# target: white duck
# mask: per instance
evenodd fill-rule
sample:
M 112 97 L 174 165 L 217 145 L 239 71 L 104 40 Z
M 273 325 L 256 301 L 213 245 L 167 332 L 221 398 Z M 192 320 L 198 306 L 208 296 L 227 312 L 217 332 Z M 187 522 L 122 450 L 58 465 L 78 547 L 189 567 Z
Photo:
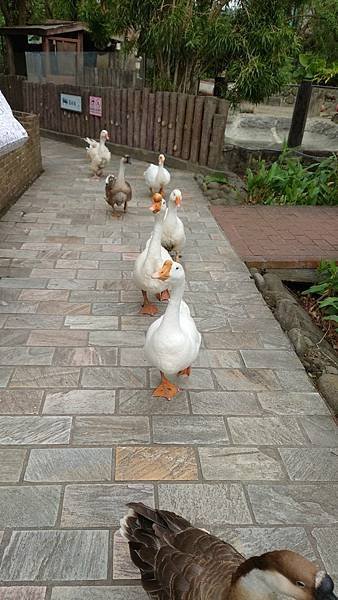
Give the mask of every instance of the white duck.
M 143 251 L 136 259 L 134 267 L 134 280 L 138 288 L 142 291 L 143 297 L 143 305 L 139 313 L 153 315 L 158 312 L 156 306 L 150 303 L 148 297 L 148 293 L 156 294 L 158 298 L 163 300 L 169 297 L 166 284 L 159 280 L 154 279 L 152 276 L 154 272 L 160 268 L 164 261 L 170 259 L 170 255 L 161 245 L 162 228 L 166 210 L 166 202 L 159 193 L 153 195 L 152 200 L 152 205 L 150 208 L 155 216 L 155 222 L 152 234 Z
M 166 375 L 190 375 L 191 365 L 197 358 L 201 342 L 201 337 L 191 316 L 188 305 L 182 300 L 185 286 L 185 273 L 181 264 L 166 259 L 161 269 L 153 274 L 153 279 L 161 281 L 170 287 L 170 299 L 165 314 L 151 324 L 147 332 L 144 349 L 147 360 L 161 371 L 161 384 L 153 391 L 153 396 L 163 397 L 170 400 L 180 389 L 168 380 Z
M 144 173 L 144 177 L 147 185 L 152 193 L 161 193 L 164 197 L 164 189 L 170 182 L 170 174 L 167 169 L 164 168 L 165 156 L 162 154 L 160 154 L 158 160 L 158 166 L 151 163 Z
M 108 133 L 105 129 L 100 132 L 100 141 L 98 142 L 88 137 L 84 139 L 88 145 L 86 148 L 87 153 L 91 161 L 91 169 L 93 173 L 93 177 L 99 177 L 103 174 L 103 169 L 109 162 L 111 158 L 111 154 L 106 145 L 106 141 L 110 140 Z
M 167 249 L 168 253 L 174 251 L 175 255 L 175 260 L 177 261 L 184 246 L 186 241 L 184 226 L 181 220 L 177 215 L 177 209 L 181 206 L 182 198 L 182 194 L 180 190 L 176 189 L 170 194 L 167 212 L 164 222 L 162 234 L 162 246 Z

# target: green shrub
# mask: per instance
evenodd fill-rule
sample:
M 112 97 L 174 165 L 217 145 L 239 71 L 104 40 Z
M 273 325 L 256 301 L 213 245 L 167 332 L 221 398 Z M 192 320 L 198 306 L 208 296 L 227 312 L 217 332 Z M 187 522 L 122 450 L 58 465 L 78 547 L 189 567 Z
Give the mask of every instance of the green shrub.
M 318 307 L 324 315 L 324 319 L 327 320 L 332 321 L 338 324 L 338 266 L 334 260 L 330 261 L 321 261 L 320 265 L 318 268 L 320 282 L 312 286 L 303 292 L 303 294 L 312 294 L 319 295 L 319 298 L 317 302 Z
M 320 162 L 304 167 L 299 158 L 292 156 L 288 149 L 284 148 L 277 161 L 269 167 L 264 160 L 258 161 L 256 170 L 248 169 L 246 173 L 249 201 L 253 203 L 303 205 L 338 205 L 338 159 L 334 154 Z

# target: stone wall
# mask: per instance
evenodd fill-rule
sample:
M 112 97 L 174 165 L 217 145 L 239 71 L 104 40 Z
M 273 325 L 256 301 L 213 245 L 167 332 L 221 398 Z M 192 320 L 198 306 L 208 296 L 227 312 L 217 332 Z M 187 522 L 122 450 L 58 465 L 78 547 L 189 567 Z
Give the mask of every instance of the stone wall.
M 313 117 L 317 116 L 321 113 L 332 115 L 336 112 L 336 108 L 338 103 L 338 87 L 313 86 L 311 99 L 308 116 Z M 295 102 L 298 90 L 298 85 L 289 85 L 284 88 L 280 94 L 273 96 L 266 100 L 266 104 L 279 106 L 288 105 L 293 106 Z
M 37 115 L 16 112 L 14 114 L 26 130 L 29 136 L 27 142 L 22 146 L 16 150 L 0 156 L 0 213 L 18 199 L 18 198 L 42 172 L 42 165 L 40 141 L 39 119 Z

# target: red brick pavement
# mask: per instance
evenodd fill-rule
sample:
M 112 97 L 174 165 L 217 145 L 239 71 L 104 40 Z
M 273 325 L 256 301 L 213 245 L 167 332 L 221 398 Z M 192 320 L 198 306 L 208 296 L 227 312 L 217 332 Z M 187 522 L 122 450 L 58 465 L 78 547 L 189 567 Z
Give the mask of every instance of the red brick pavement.
M 237 206 L 233 207 L 211 206 L 211 210 L 218 223 L 225 233 L 239 256 L 251 267 L 289 268 L 305 267 L 310 268 L 316 267 L 321 259 L 338 259 L 338 207 L 315 207 L 303 206 L 299 207 L 263 206 Z

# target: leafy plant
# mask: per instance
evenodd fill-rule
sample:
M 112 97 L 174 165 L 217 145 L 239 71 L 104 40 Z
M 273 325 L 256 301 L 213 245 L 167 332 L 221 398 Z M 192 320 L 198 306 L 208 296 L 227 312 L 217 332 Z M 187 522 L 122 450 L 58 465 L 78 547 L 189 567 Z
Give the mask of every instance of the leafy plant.
M 320 281 L 317 285 L 316 283 L 302 293 L 305 294 L 312 294 L 319 295 L 319 299 L 317 301 L 317 306 L 325 315 L 324 320 L 332 321 L 338 324 L 338 266 L 335 260 L 321 262 L 318 268 Z
M 206 184 L 214 182 L 216 183 L 223 184 L 227 184 L 227 179 L 225 176 L 218 174 L 211 174 L 213 175 L 208 175 L 204 177 L 204 181 Z
M 305 167 L 298 157 L 292 156 L 288 148 L 284 148 L 278 159 L 269 167 L 264 160 L 259 160 L 255 169 L 249 168 L 246 173 L 249 201 L 253 203 L 274 204 L 313 205 L 338 205 L 338 159 L 334 154 L 320 162 Z

